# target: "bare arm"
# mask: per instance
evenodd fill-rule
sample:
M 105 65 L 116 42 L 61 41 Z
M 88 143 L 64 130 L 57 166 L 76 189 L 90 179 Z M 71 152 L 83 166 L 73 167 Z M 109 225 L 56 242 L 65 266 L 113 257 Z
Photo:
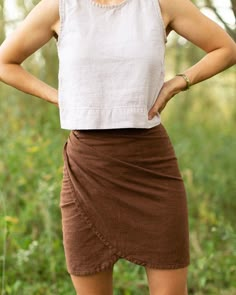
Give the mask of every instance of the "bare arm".
M 58 12 L 58 1 L 52 0 L 41 0 L 30 12 L 14 32 L 6 38 L 0 47 L 0 81 L 1 81 L 26 93 L 36 96 L 54 104 L 58 106 L 57 90 L 45 83 L 28 72 L 20 65 L 24 60 L 49 41 L 55 33 L 53 29 L 53 26 L 59 17 Z
M 189 0 L 160 0 L 165 19 L 168 19 L 168 28 L 170 28 L 206 52 L 206 55 L 197 63 L 188 69 L 187 68 L 184 72 L 189 78 L 192 85 L 196 84 L 209 78 L 230 67 L 236 63 L 236 44 L 231 38 L 221 27 L 201 13 L 199 9 Z M 185 88 L 186 83 L 182 77 L 177 76 L 164 83 L 163 87 L 155 103 L 149 111 L 150 118 L 156 115 L 157 112 L 161 112 L 170 99 Z

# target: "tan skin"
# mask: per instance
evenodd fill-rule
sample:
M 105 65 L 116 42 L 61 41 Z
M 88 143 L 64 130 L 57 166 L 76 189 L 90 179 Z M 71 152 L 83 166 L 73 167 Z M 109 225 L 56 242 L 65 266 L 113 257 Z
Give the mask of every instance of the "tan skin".
M 58 91 L 54 88 L 24 70 L 21 64 L 24 60 L 44 45 L 52 38 L 59 34 L 59 30 L 60 22 L 58 10 L 58 1 L 54 0 L 42 0 L 35 6 L 24 20 L 12 34 L 4 41 L 0 47 L 0 80 L 20 90 L 45 100 L 58 106 Z M 162 14 L 167 34 L 173 30 L 206 52 L 206 56 L 196 64 L 184 71 L 193 85 L 207 79 L 228 68 L 236 63 L 236 46 L 234 42 L 225 31 L 205 16 L 192 4 L 190 0 L 160 0 Z M 153 269 L 145 267 L 150 291 L 150 295 L 187 295 L 187 267 L 169 270 Z M 71 275 L 71 278 L 78 295 L 111 295 L 113 287 L 113 267 L 97 274 L 84 276 L 77 276 Z M 160 93 L 151 109 L 148 111 L 151 117 L 162 111 L 170 99 L 185 88 L 186 83 L 182 77 L 175 77 L 165 82 Z M 95 0 L 98 2 L 110 5 L 119 3 L 124 1 L 119 0 L 107 1 Z

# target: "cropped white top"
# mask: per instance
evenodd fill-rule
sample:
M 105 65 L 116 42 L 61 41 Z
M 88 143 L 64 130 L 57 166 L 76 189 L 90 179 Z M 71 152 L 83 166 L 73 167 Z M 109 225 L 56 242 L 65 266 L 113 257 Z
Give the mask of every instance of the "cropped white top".
M 150 128 L 160 124 L 161 118 L 159 113 L 148 121 L 148 112 L 154 103 L 164 83 L 164 62 L 166 37 L 164 25 L 158 0 L 124 0 L 118 4 L 107 5 L 99 3 L 94 0 L 59 0 L 60 28 L 57 44 L 59 62 L 58 83 L 58 91 L 60 120 L 61 128 L 70 130 L 89 129 L 138 128 Z

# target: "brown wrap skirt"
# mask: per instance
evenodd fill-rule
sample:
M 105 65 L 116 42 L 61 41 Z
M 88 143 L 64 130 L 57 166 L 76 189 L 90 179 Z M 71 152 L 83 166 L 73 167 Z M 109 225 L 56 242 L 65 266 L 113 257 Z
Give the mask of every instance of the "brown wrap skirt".
M 86 275 L 96 273 L 112 266 L 117 260 L 122 258 L 139 265 L 160 269 L 175 269 L 190 265 L 188 211 L 186 193 L 183 181 L 179 169 L 176 155 L 169 137 L 162 123 L 149 129 L 143 128 L 76 130 L 71 131 L 63 149 L 64 166 L 60 200 L 60 205 L 62 220 L 63 243 L 68 273 L 75 275 Z

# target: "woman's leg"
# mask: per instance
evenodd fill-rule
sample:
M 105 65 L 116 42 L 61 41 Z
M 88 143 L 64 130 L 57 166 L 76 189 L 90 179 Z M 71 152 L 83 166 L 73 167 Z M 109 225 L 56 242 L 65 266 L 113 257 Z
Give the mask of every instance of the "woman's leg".
M 187 275 L 188 269 L 187 267 L 176 269 L 163 270 L 159 269 L 153 269 L 146 267 L 145 268 L 149 285 L 150 295 L 188 295 L 187 286 Z
M 113 265 L 112 267 L 106 270 L 97 273 L 92 275 L 88 275 L 78 276 L 71 275 L 71 278 L 76 291 L 76 295 L 112 295 L 113 293 Z

